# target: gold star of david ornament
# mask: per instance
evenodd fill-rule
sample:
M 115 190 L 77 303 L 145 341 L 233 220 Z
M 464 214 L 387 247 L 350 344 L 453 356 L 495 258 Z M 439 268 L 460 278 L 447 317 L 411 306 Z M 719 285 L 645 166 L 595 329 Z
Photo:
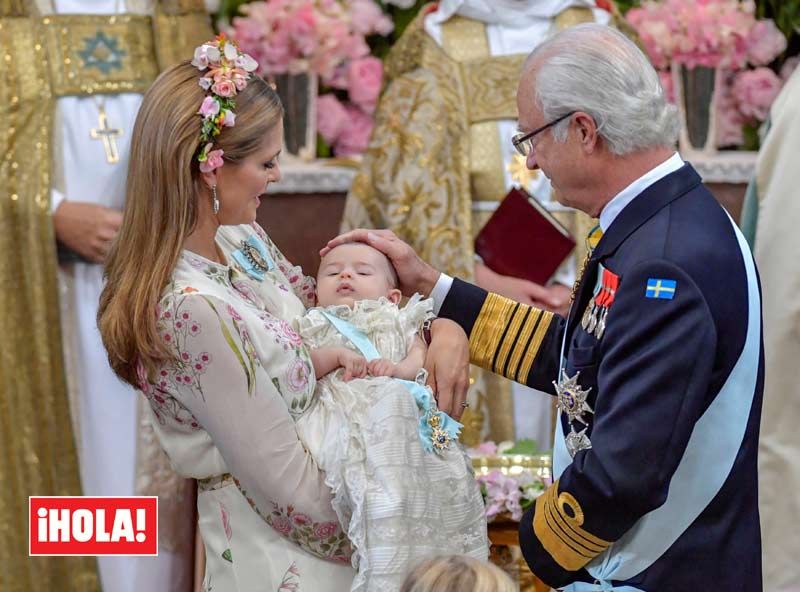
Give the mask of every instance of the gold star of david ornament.
M 562 369 L 561 378 L 558 383 L 553 382 L 557 392 L 559 410 L 566 414 L 570 423 L 576 420 L 588 426 L 586 421 L 582 417 L 585 412 L 593 413 L 593 411 L 586 401 L 588 395 L 592 389 L 582 389 L 578 383 L 580 372 L 577 372 L 572 378 L 568 377 L 566 371 Z
M 592 445 L 590 440 L 586 433 L 588 426 L 579 432 L 576 432 L 574 426 L 570 425 L 571 430 L 570 433 L 566 436 L 565 441 L 567 449 L 571 457 L 573 457 L 581 450 L 590 449 Z

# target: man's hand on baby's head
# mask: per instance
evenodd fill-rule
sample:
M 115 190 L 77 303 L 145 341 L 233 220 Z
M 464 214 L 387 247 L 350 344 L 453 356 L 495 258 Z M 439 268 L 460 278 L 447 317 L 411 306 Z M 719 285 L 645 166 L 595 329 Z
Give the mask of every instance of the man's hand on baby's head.
M 395 373 L 396 365 L 391 360 L 385 359 L 376 359 L 368 362 L 368 374 L 374 377 L 382 376 L 391 377 Z
M 361 355 L 346 348 L 342 348 L 338 358 L 339 365 L 344 369 L 343 381 L 347 382 L 355 378 L 364 378 L 367 374 L 367 360 Z

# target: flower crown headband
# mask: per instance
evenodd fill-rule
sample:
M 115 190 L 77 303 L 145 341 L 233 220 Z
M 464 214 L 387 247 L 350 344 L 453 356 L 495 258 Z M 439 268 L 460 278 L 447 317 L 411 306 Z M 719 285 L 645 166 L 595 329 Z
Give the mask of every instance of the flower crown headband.
M 211 94 L 205 97 L 198 112 L 203 118 L 203 122 L 200 141 L 202 148 L 197 156 L 201 172 L 210 172 L 222 166 L 224 153 L 222 149 L 211 150 L 215 138 L 221 133 L 222 127 L 233 127 L 235 123 L 235 95 L 245 89 L 250 78 L 250 73 L 257 69 L 258 63 L 250 56 L 240 51 L 237 45 L 222 33 L 213 41 L 207 42 L 196 48 L 191 64 L 203 73 L 199 80 L 199 85 Z

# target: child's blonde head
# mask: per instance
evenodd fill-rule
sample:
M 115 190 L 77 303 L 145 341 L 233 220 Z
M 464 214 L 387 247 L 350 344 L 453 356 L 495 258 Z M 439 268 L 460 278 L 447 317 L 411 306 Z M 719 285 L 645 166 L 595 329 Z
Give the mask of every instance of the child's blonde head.
M 495 565 L 466 556 L 453 555 L 438 557 L 425 561 L 416 567 L 407 577 L 400 592 L 515 592 L 517 588 L 508 575 Z

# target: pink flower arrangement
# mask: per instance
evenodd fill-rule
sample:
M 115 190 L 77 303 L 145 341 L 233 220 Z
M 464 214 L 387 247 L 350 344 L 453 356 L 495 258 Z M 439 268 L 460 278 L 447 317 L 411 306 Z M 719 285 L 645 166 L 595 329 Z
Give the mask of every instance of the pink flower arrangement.
M 244 51 L 253 55 L 260 65 L 259 74 L 268 76 L 277 74 L 310 72 L 318 74 L 324 82 L 333 76 L 337 67 L 348 61 L 366 56 L 370 53 L 364 37 L 373 34 L 386 35 L 393 30 L 393 23 L 372 0 L 266 0 L 242 5 L 239 10 L 246 16 L 234 18 L 232 34 Z
M 491 522 L 500 515 L 510 515 L 512 520 L 519 521 L 523 513 L 546 488 L 549 484 L 549 479 L 545 480 L 529 469 L 513 469 L 508 473 L 496 469 L 484 474 L 476 474 L 476 480 L 480 487 L 484 499 L 486 519 Z M 519 454 L 519 446 L 526 447 L 527 442 L 534 449 L 536 444 L 531 441 L 523 441 L 516 444 L 512 442 L 502 442 L 498 444 L 491 441 L 487 441 L 467 450 L 470 458 L 494 458 L 501 457 L 505 454 Z
M 766 119 L 771 104 L 786 78 L 763 66 L 771 63 L 786 50 L 787 40 L 771 19 L 756 20 L 753 0 L 665 0 L 661 1 L 647 0 L 640 7 L 629 10 L 626 17 L 637 31 L 646 50 L 655 67 L 660 70 L 661 81 L 669 100 L 675 101 L 670 68 L 675 65 L 683 65 L 690 69 L 699 66 L 723 69 L 722 84 L 716 95 L 716 142 L 718 146 L 739 146 L 745 143 L 744 126 L 758 124 Z
M 366 149 L 373 124 L 373 116 L 383 80 L 382 60 L 370 55 L 365 38 L 370 35 L 387 35 L 393 31 L 393 23 L 375 0 L 267 0 L 243 5 L 239 10 L 246 16 L 233 18 L 232 35 L 242 48 L 255 56 L 261 67 L 258 73 L 268 76 L 290 73 L 310 72 L 319 75 L 322 85 L 333 91 L 319 96 L 317 104 L 317 130 L 337 156 L 356 156 Z
M 523 513 L 545 489 L 546 485 L 543 480 L 529 471 L 524 471 L 518 475 L 513 476 L 504 474 L 499 470 L 493 470 L 485 475 L 478 475 L 476 479 L 481 488 L 486 507 L 485 512 L 487 520 L 491 521 L 501 514 L 507 513 L 511 516 L 512 520 L 519 521 Z
M 670 62 L 683 64 L 691 68 L 696 66 L 741 68 L 746 62 L 748 46 L 748 36 L 756 21 L 754 15 L 755 6 L 752 1 L 726 0 L 665 0 L 661 3 L 651 0 L 643 3 L 641 7 L 632 8 L 625 17 L 636 29 L 655 66 L 659 68 L 666 67 Z

